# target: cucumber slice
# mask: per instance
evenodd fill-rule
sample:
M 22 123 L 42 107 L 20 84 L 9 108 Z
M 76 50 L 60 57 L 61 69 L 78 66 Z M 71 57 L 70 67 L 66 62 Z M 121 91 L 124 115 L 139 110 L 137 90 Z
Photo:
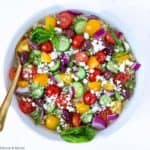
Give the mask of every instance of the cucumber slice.
M 35 99 L 37 99 L 41 97 L 44 93 L 44 87 L 41 86 L 37 83 L 32 83 L 31 86 L 31 97 Z
M 82 96 L 84 92 L 84 89 L 83 85 L 79 82 L 75 82 L 71 85 L 74 87 L 75 91 L 75 98 L 78 98 Z
M 74 31 L 78 34 L 82 34 L 84 32 L 85 26 L 87 22 L 85 19 L 79 18 L 81 19 L 77 19 L 74 25 Z
M 32 50 L 29 56 L 28 63 L 32 63 L 36 65 L 40 64 L 41 62 L 41 51 L 37 50 Z
M 54 77 L 55 78 L 57 82 L 61 82 L 62 81 L 60 77 L 60 74 L 55 74 Z
M 93 115 L 92 113 L 84 113 L 81 117 L 82 122 L 85 123 L 90 123 L 92 121 Z
M 118 66 L 115 62 L 111 61 L 109 61 L 106 66 L 106 68 L 110 71 L 114 73 L 117 73 L 118 71 Z
M 75 74 L 78 78 L 82 80 L 83 79 L 86 77 L 86 72 L 84 68 L 82 67 L 78 67 L 78 72 L 75 73 Z
M 70 67 L 74 66 L 73 65 L 73 56 L 70 56 L 70 61 L 68 65 Z
M 52 72 L 54 72 L 58 70 L 60 66 L 60 60 L 57 60 L 53 66 L 51 67 L 49 67 L 49 71 Z
M 99 103 L 101 106 L 109 107 L 111 105 L 112 101 L 111 97 L 107 96 L 109 95 L 103 94 L 104 95 L 100 96 Z
M 54 43 L 55 47 L 57 51 L 62 52 L 67 51 L 70 47 L 70 43 L 71 45 L 70 39 L 65 36 L 59 36 L 55 42 Z
M 123 101 L 124 99 L 124 98 L 121 94 L 120 92 L 116 91 L 115 90 L 115 95 L 114 95 L 116 100 L 120 100 Z

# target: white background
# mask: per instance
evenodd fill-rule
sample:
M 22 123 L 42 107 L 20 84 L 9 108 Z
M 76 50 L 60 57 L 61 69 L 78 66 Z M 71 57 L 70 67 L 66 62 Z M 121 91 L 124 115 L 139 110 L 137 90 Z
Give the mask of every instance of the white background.
M 97 139 L 89 143 L 85 144 L 77 144 L 75 145 L 62 142 L 54 141 L 49 140 L 43 137 L 29 129 L 22 121 L 13 107 L 10 107 L 4 130 L 0 135 L 0 146 L 25 146 L 25 150 L 32 150 L 65 149 L 67 150 L 72 149 L 72 150 L 79 149 L 77 150 L 83 149 L 88 150 L 92 149 L 115 150 L 132 150 L 130 149 L 139 150 L 150 150 L 150 101 L 149 96 L 150 90 L 149 86 L 150 82 L 149 80 L 150 76 L 150 43 L 150 4 L 149 0 L 124 0 L 91 0 L 93 1 L 82 0 L 82 3 L 78 0 L 55 0 L 55 2 L 48 0 L 0 0 L 0 61 L 0 99 L 2 100 L 4 97 L 6 92 L 4 87 L 3 74 L 4 59 L 9 59 L 9 55 L 7 58 L 4 58 L 5 52 L 9 44 L 14 33 L 21 24 L 34 13 L 38 10 L 42 8 L 47 7 L 54 4 L 63 4 L 72 3 L 77 5 L 81 5 L 89 9 L 90 10 L 94 10 L 95 7 L 102 7 L 107 10 L 114 13 L 114 15 L 123 20 L 126 25 L 130 27 L 134 32 L 140 43 L 140 51 L 143 51 L 144 58 L 143 69 L 145 69 L 144 80 L 144 86 L 143 92 L 140 97 L 140 103 L 137 108 L 134 114 L 131 114 L 130 120 L 119 130 L 115 133 L 110 136 L 106 138 Z

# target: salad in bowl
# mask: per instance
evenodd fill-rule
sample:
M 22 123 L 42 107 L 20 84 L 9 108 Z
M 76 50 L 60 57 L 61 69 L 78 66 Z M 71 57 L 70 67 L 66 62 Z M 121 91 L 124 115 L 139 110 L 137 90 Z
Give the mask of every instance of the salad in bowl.
M 84 13 L 79 11 L 67 10 L 48 15 L 41 19 L 29 29 L 24 34 L 17 44 L 16 49 L 20 57 L 22 65 L 22 70 L 17 85 L 15 93 L 21 112 L 32 118 L 34 123 L 39 126 L 43 126 L 49 130 L 47 131 L 56 131 L 65 141 L 75 143 L 86 142 L 90 141 L 95 137 L 96 133 L 106 128 L 118 119 L 124 107 L 132 95 L 133 94 L 136 81 L 136 72 L 140 66 L 133 54 L 132 50 L 123 33 L 118 30 L 101 18 L 97 16 Z M 14 63 L 9 72 L 9 76 L 10 80 L 13 80 L 16 72 L 16 64 Z

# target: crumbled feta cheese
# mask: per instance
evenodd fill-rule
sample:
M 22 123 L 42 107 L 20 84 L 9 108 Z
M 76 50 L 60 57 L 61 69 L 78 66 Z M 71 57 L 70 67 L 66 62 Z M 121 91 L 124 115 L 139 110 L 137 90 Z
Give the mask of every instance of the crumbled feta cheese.
M 60 24 L 60 22 L 61 21 L 57 20 L 57 24 Z
M 94 113 L 100 110 L 101 109 L 98 103 L 95 103 L 92 107 L 92 109 L 90 110 L 93 114 Z
M 32 106 L 35 107 L 37 105 L 33 102 L 32 101 Z
M 127 51 L 130 50 L 130 47 L 128 43 L 124 41 L 123 43 L 125 48 Z
M 68 67 L 66 70 L 67 73 L 71 72 L 71 68 Z
M 127 64 L 123 63 L 119 66 L 119 71 L 121 72 L 125 72 L 125 69 L 126 65 Z
M 60 82 L 57 84 L 59 87 L 63 87 L 64 86 L 64 82 Z
M 57 58 L 58 56 L 57 52 L 55 51 L 51 52 L 51 55 L 50 55 L 52 59 L 53 60 Z
M 105 48 L 102 41 L 100 40 L 94 40 L 92 41 L 93 49 L 94 54 L 95 53 L 99 51 L 100 50 L 104 49 Z
M 89 67 L 87 65 L 84 67 L 87 71 Z
M 62 29 L 58 27 L 55 27 L 55 31 L 58 33 L 62 33 Z
M 84 34 L 84 38 L 87 39 L 89 39 L 89 35 L 86 31 Z
M 74 112 L 75 110 L 76 109 L 71 106 L 67 106 L 66 109 L 70 112 Z
M 72 73 L 72 78 L 76 81 L 80 80 L 79 79 L 78 77 L 73 74 Z
M 110 61 L 111 57 L 111 56 L 108 55 L 106 58 L 106 61 Z
M 94 94 L 96 92 L 93 90 L 91 90 L 91 93 Z
M 79 66 L 81 66 L 85 67 L 86 66 L 85 62 L 79 62 Z
M 94 73 L 94 69 L 90 69 L 89 72 L 90 73 Z
M 88 80 L 87 79 L 83 79 L 83 83 L 86 84 L 88 83 Z
M 126 60 L 125 63 L 126 65 L 131 66 L 133 65 L 133 62 L 132 61 Z
M 100 80 L 104 78 L 98 75 L 97 77 L 96 75 L 96 80 Z
M 48 64 L 49 67 L 53 67 L 55 64 L 53 60 L 52 62 Z

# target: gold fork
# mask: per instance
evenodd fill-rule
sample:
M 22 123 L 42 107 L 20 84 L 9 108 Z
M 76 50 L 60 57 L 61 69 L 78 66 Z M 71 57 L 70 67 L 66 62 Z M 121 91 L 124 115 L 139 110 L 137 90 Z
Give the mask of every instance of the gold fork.
M 18 55 L 16 52 L 17 63 L 18 63 L 17 69 L 13 82 L 11 84 L 11 86 L 10 86 L 6 96 L 5 95 L 4 101 L 3 101 L 1 106 L 0 109 L 0 131 L 2 131 L 4 126 L 6 115 L 7 117 L 7 113 L 12 100 L 13 94 L 15 90 L 19 76 L 20 75 L 22 66 Z

